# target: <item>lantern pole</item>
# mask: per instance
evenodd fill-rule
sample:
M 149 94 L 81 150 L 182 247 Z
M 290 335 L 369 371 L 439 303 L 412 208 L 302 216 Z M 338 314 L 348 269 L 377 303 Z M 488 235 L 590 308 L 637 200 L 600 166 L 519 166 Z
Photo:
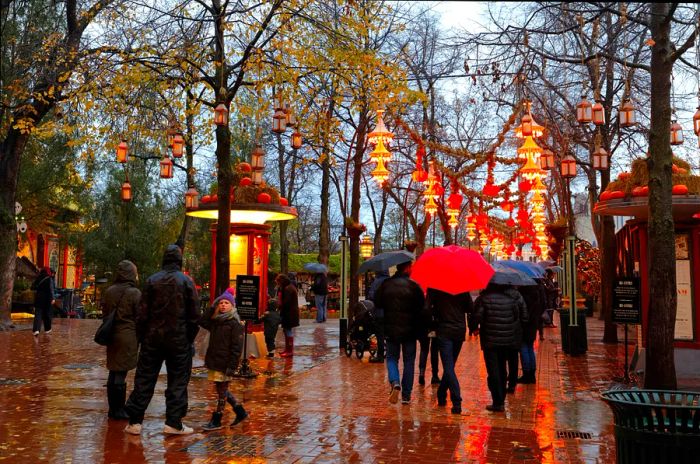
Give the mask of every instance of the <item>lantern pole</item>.
M 344 234 L 339 236 L 339 240 L 341 244 L 340 269 L 340 298 L 339 307 L 340 311 L 339 326 L 340 331 L 339 336 L 339 346 L 341 350 L 345 350 L 347 342 L 348 323 L 347 314 L 347 275 L 346 271 L 347 263 L 346 264 L 347 257 L 348 237 Z

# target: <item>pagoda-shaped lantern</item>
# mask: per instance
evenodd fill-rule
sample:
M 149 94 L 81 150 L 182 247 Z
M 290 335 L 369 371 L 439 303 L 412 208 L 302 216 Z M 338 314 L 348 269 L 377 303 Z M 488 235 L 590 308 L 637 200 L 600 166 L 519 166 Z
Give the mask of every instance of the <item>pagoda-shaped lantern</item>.
M 386 145 L 390 145 L 394 138 L 394 134 L 387 129 L 384 122 L 383 117 L 384 110 L 377 110 L 377 123 L 375 129 L 368 134 L 368 140 L 372 145 L 377 145 L 381 139 Z
M 389 176 L 389 171 L 387 170 L 382 157 L 378 157 L 377 166 L 371 173 L 372 177 L 377 181 L 380 186 L 383 186 L 387 180 Z
M 576 115 L 578 123 L 590 123 L 592 120 L 592 104 L 587 100 L 585 95 L 582 95 L 581 100 L 577 105 Z

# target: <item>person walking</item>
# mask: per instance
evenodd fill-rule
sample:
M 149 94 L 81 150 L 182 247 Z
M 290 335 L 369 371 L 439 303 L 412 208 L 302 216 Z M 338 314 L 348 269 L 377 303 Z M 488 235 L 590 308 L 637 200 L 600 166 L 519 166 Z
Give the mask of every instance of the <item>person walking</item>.
M 101 303 L 103 319 L 107 317 L 114 311 L 111 342 L 106 346 L 107 358 L 107 368 L 109 372 L 107 383 L 108 409 L 108 417 L 112 419 L 125 420 L 130 417 L 124 409 L 127 388 L 126 377 L 128 372 L 137 366 L 138 343 L 136 333 L 136 317 L 141 297 L 141 293 L 137 286 L 138 279 L 137 268 L 134 263 L 128 260 L 123 260 L 118 263 L 114 283 L 105 290 Z
M 452 404 L 451 413 L 456 414 L 462 414 L 461 405 L 462 401 L 459 381 L 455 372 L 455 366 L 464 341 L 467 328 L 466 315 L 472 312 L 473 306 L 471 295 L 467 292 L 455 295 L 431 288 L 427 289 L 426 305 L 432 317 L 436 337 L 433 341 L 437 343 L 443 367 L 443 375 L 437 391 L 438 406 L 446 406 L 447 391 L 449 390 Z
M 439 349 L 437 341 L 433 334 L 425 334 L 418 339 L 420 348 L 419 361 L 419 374 L 418 379 L 419 385 L 425 385 L 425 374 L 427 366 L 428 357 L 430 357 L 431 373 L 431 384 L 439 384 L 441 380 L 439 376 Z
M 222 428 L 221 422 L 226 403 L 230 404 L 235 414 L 231 427 L 246 419 L 248 415 L 243 406 L 228 389 L 230 380 L 238 367 L 243 349 L 244 337 L 244 326 L 237 311 L 234 297 L 228 290 L 220 295 L 203 315 L 199 325 L 210 332 L 209 342 L 205 358 L 205 365 L 208 369 L 208 380 L 213 382 L 217 396 L 216 408 L 209 422 L 202 427 L 206 431 L 218 430 Z
M 278 306 L 280 311 L 281 323 L 284 332 L 285 340 L 285 350 L 279 354 L 284 358 L 294 356 L 294 334 L 293 329 L 299 326 L 299 316 L 298 295 L 296 287 L 288 276 L 284 274 L 280 274 L 276 277 L 276 281 L 278 288 Z
M 545 309 L 542 315 L 538 326 L 540 338 L 540 340 L 544 340 L 544 327 L 548 327 L 552 328 L 556 327 L 554 323 L 554 311 L 558 308 L 560 292 L 558 284 L 554 279 L 555 272 L 551 269 L 546 269 L 544 278 L 542 281 L 545 293 Z
M 504 411 L 506 388 L 506 365 L 509 356 L 520 348 L 522 341 L 522 324 L 527 322 L 527 308 L 521 295 L 513 287 L 490 283 L 481 293 L 475 303 L 475 316 L 480 325 L 480 341 L 487 373 L 487 382 L 492 398 L 492 404 L 485 408 L 492 412 L 500 412 Z
M 268 306 L 261 319 L 263 322 L 265 343 L 268 351 L 267 356 L 269 358 L 274 358 L 275 341 L 280 323 L 281 323 L 281 317 L 278 310 L 278 302 L 272 298 L 268 302 Z
M 534 344 L 545 307 L 546 296 L 544 287 L 540 279 L 535 279 L 538 285 L 524 286 L 518 289 L 523 298 L 527 308 L 528 317 L 526 322 L 522 323 L 522 344 L 520 350 L 520 354 L 523 376 L 517 379 L 517 383 L 526 384 L 532 384 L 536 383 L 536 358 L 534 348 Z
M 369 362 L 372 363 L 384 363 L 385 357 L 384 317 L 384 310 L 377 305 L 376 298 L 377 291 L 383 282 L 389 278 L 389 273 L 384 270 L 379 270 L 376 274 L 367 292 L 367 299 L 374 304 L 375 331 L 375 335 L 377 343 L 377 350 L 375 355 L 370 357 Z
M 311 288 L 314 294 L 314 300 L 317 311 L 316 318 L 316 323 L 322 323 L 326 321 L 327 311 L 328 280 L 326 272 L 317 272 L 314 277 L 314 281 Z
M 46 334 L 52 333 L 52 307 L 55 301 L 55 285 L 50 268 L 44 266 L 30 288 L 35 291 L 34 307 L 35 313 L 33 324 L 33 335 L 37 337 L 40 333 L 42 322 Z
M 408 262 L 397 265 L 397 272 L 390 278 L 385 280 L 376 292 L 375 298 L 378 306 L 384 309 L 384 332 L 386 340 L 386 363 L 389 382 L 391 386 L 389 400 L 393 404 L 397 403 L 400 393 L 402 404 L 409 404 L 413 387 L 416 350 L 416 340 L 428 326 L 429 319 L 425 316 L 424 299 L 423 292 L 417 283 L 409 278 L 412 263 Z M 403 374 L 399 383 L 399 371 L 398 362 L 401 355 L 403 356 Z
M 136 329 L 137 337 L 141 345 L 134 382 L 134 388 L 129 397 L 125 409 L 130 418 L 125 432 L 136 435 L 140 434 L 145 411 L 151 401 L 160 370 L 164 361 L 167 369 L 166 409 L 165 434 L 192 434 L 194 429 L 183 424 L 182 420 L 187 413 L 188 401 L 187 389 L 190 378 L 194 348 L 193 343 L 199 329 L 198 323 L 201 315 L 198 296 L 194 282 L 181 271 L 182 261 L 182 250 L 175 244 L 167 246 L 162 263 L 162 269 L 148 278 L 145 284 L 136 321 Z

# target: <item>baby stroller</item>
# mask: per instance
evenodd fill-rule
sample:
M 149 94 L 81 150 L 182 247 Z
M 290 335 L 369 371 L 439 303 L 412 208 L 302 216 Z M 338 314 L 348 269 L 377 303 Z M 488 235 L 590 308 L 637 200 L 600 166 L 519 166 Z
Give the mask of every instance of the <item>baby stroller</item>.
M 368 300 L 359 301 L 356 308 L 355 315 L 348 329 L 348 337 L 345 347 L 345 352 L 348 357 L 351 357 L 354 348 L 357 359 L 362 359 L 364 355 L 365 350 L 368 350 L 371 356 L 375 356 L 377 351 L 377 342 L 375 334 L 376 328 L 376 321 L 374 311 L 374 304 Z

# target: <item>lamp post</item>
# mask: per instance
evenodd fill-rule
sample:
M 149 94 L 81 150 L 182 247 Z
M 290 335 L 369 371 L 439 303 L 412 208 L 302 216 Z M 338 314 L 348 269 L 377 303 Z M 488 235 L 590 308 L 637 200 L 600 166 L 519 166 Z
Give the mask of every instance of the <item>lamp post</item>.
M 371 236 L 365 234 L 362 238 L 360 242 L 360 256 L 365 260 L 371 257 L 373 253 L 374 243 Z M 367 292 L 369 285 L 369 277 L 367 271 L 364 274 L 364 293 L 366 299 L 367 297 Z
M 339 307 L 340 311 L 339 326 L 340 331 L 339 336 L 339 348 L 344 351 L 347 343 L 348 324 L 347 315 L 347 274 L 346 270 L 347 264 L 347 257 L 348 237 L 345 235 L 340 235 L 339 240 L 341 245 L 340 268 L 340 296 Z

